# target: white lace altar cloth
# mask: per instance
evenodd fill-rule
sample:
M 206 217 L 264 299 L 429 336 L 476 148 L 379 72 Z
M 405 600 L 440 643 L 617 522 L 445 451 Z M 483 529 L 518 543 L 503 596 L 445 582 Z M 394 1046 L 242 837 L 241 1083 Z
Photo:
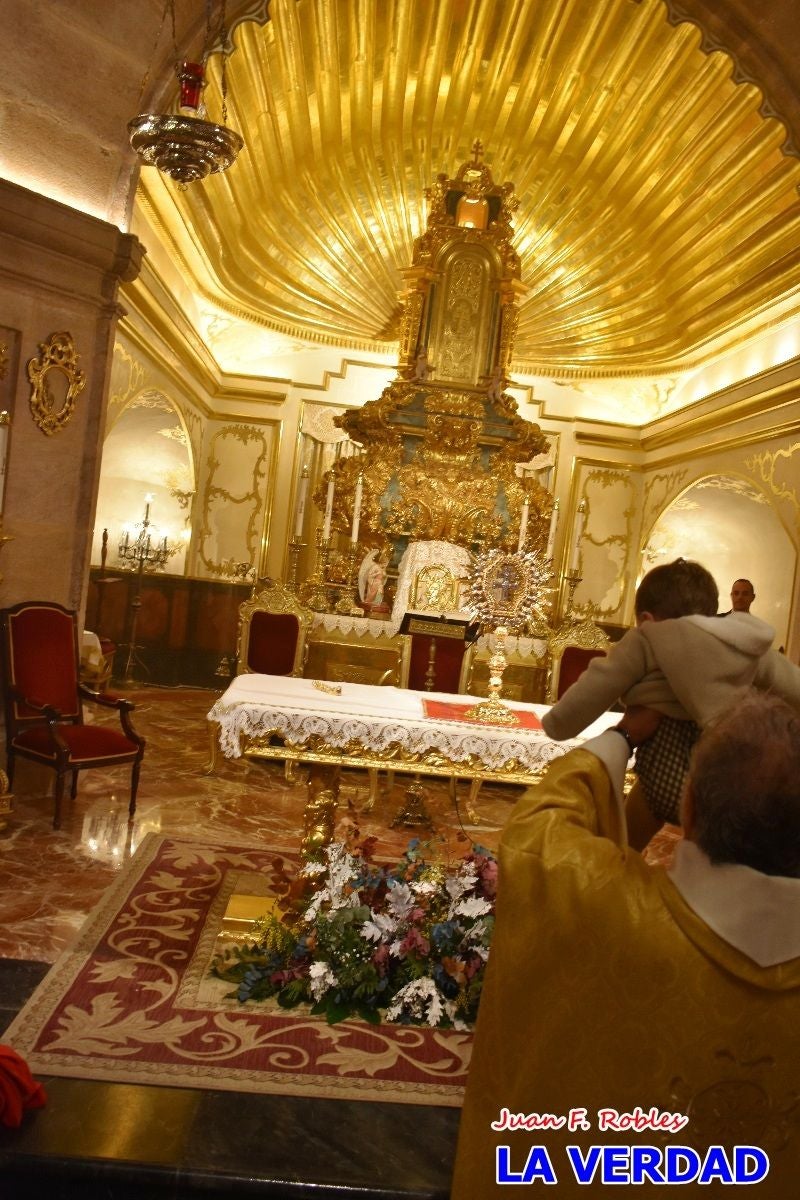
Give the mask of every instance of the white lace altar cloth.
M 338 750 L 357 742 L 367 750 L 382 751 L 395 744 L 412 753 L 438 751 L 455 765 L 476 758 L 489 769 L 501 770 L 511 760 L 517 760 L 523 769 L 537 775 L 547 764 L 587 738 L 618 722 L 619 714 L 604 714 L 577 739 L 555 744 L 540 730 L 488 726 L 462 721 L 427 718 L 423 713 L 423 699 L 463 703 L 466 697 L 343 682 L 339 696 L 316 689 L 311 679 L 253 674 L 238 675 L 208 713 L 208 719 L 219 724 L 219 743 L 224 755 L 234 758 L 241 756 L 240 739 L 280 734 L 288 745 L 301 746 L 316 735 Z M 512 703 L 508 707 L 542 716 L 548 706 Z

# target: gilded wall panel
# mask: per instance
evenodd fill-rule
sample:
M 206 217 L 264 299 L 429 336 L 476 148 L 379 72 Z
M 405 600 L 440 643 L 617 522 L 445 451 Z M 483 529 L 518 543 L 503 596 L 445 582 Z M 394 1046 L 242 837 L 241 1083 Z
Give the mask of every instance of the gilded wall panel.
M 206 465 L 206 476 L 202 485 L 200 521 L 197 543 L 197 574 L 220 578 L 235 577 L 237 565 L 243 564 L 260 569 L 262 530 L 267 503 L 267 483 L 272 474 L 275 432 L 273 427 L 238 424 L 228 424 L 211 430 Z
M 764 450 L 750 456 L 746 460 L 747 469 L 764 485 L 768 495 L 778 502 L 782 502 L 793 519 L 792 523 L 796 532 L 800 535 L 800 499 L 798 482 L 800 478 L 800 441 L 786 446 Z
M 635 557 L 639 512 L 639 481 L 627 468 L 592 468 L 583 473 L 581 484 L 581 497 L 586 503 L 586 516 L 580 543 L 580 568 L 581 581 L 575 592 L 574 606 L 577 611 L 590 611 L 599 618 L 614 623 L 621 622 L 626 599 L 627 586 L 637 569 Z

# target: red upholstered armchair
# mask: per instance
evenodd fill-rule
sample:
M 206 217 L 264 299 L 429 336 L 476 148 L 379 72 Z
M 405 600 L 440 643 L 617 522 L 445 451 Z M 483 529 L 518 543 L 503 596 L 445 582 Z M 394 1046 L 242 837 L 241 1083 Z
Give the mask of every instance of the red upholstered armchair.
M 262 586 L 256 590 L 251 598 L 240 606 L 236 655 L 237 661 L 237 674 L 250 672 L 277 675 L 302 676 L 306 653 L 306 640 L 313 616 L 311 611 L 300 604 L 296 597 L 278 581 L 267 578 L 260 581 Z
M 580 676 L 594 657 L 605 656 L 610 645 L 608 637 L 588 617 L 580 621 L 567 621 L 549 640 L 550 667 L 547 696 L 548 703 L 554 704 Z
M 0 612 L 0 630 L 6 722 L 7 775 L 11 784 L 17 755 L 56 771 L 54 828 L 60 828 L 64 784 L 67 774 L 72 774 L 72 799 L 76 796 L 78 774 L 80 770 L 131 763 L 132 769 L 129 815 L 134 816 L 140 767 L 146 743 L 131 726 L 130 715 L 135 706 L 129 700 L 94 691 L 80 682 L 77 613 L 51 602 L 25 602 Z M 121 730 L 83 722 L 83 701 L 90 701 L 119 712 Z

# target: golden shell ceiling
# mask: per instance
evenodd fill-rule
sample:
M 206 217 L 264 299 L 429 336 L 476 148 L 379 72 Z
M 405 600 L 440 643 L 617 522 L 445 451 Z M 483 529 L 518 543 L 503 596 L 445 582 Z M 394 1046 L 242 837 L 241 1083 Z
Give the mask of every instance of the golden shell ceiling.
M 669 26 L 661 0 L 271 0 L 267 24 L 238 24 L 227 68 L 229 124 L 244 135 L 245 149 L 231 169 L 183 191 L 152 169 L 142 170 L 137 201 L 152 234 L 163 239 L 190 287 L 208 303 L 293 337 L 379 350 L 396 337 L 401 269 L 410 263 L 412 242 L 424 227 L 424 192 L 441 170 L 452 174 L 480 137 L 496 181 L 512 180 L 520 202 L 514 225 L 527 295 L 522 302 L 515 354 L 516 369 L 554 375 L 669 371 L 689 365 L 732 341 L 738 328 L 766 323 L 777 300 L 794 302 L 800 267 L 800 162 L 780 152 L 787 133 L 778 122 L 760 117 L 758 89 L 731 81 L 731 60 L 721 53 L 704 54 L 694 25 Z M 212 120 L 220 115 L 220 59 L 211 60 L 206 98 Z

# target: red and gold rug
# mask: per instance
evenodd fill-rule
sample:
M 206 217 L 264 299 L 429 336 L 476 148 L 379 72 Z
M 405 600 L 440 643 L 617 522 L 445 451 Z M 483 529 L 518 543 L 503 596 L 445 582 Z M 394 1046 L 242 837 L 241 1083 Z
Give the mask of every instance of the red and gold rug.
M 61 956 L 3 1038 L 24 1057 L 35 1074 L 130 1083 L 450 1106 L 460 1106 L 471 1049 L 471 1035 L 459 1031 L 347 1021 L 333 1026 L 298 1009 L 286 1011 L 271 1003 L 244 1006 L 224 997 L 231 985 L 208 974 L 231 896 L 269 894 L 269 879 L 276 854 L 291 862 L 293 853 L 252 847 L 203 844 L 149 834 L 128 867 L 84 925 L 75 944 Z

